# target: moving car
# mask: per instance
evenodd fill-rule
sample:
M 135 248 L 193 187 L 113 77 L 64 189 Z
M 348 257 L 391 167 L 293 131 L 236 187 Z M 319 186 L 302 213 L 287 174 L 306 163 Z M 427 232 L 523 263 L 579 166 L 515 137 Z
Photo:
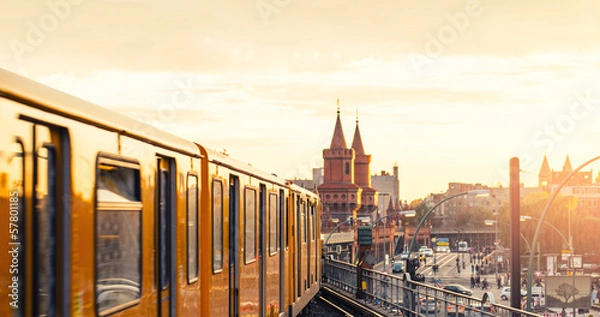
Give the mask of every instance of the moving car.
M 426 248 L 421 251 L 421 252 L 424 256 L 428 257 L 432 257 L 433 255 L 433 250 L 430 248 Z
M 494 310 L 493 306 L 489 305 L 483 305 L 483 307 L 479 304 L 480 305 L 470 306 L 466 308 L 465 316 L 470 317 L 478 317 L 491 316 L 494 311 Z
M 461 285 L 457 284 L 448 284 L 450 285 L 446 285 L 443 289 L 453 292 L 469 296 L 472 296 L 473 292 L 465 287 Z
M 395 264 L 394 262 L 392 269 L 392 273 L 403 273 L 403 263 L 401 262 L 396 262 Z
M 501 293 L 500 298 L 504 300 L 508 300 L 510 297 L 510 287 L 503 287 Z M 525 290 L 521 289 L 521 296 L 526 296 L 527 294 L 527 292 Z

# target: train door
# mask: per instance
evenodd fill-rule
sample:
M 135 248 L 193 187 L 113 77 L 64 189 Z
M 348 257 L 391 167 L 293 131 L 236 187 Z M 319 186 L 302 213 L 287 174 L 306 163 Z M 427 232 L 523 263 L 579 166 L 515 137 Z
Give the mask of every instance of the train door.
M 16 301 L 12 298 L 18 308 L 12 311 L 12 316 L 22 316 L 26 315 L 51 317 L 58 316 L 69 316 L 70 300 L 70 206 L 70 150 L 67 130 L 21 115 L 11 128 L 15 134 L 12 154 L 15 173 L 11 184 L 18 197 L 16 203 L 17 217 L 10 219 L 9 229 L 11 233 L 9 244 L 10 256 L 18 259 L 17 270 L 10 270 L 12 282 L 16 280 L 19 285 L 17 289 L 18 296 Z
M 313 245 L 312 244 L 312 229 L 311 231 L 312 223 L 312 207 L 307 200 L 305 204 L 306 211 L 305 215 L 306 219 L 305 226 L 305 233 L 307 237 L 306 239 L 307 243 L 306 263 L 307 271 L 306 269 L 307 274 L 306 278 L 307 282 L 305 282 L 305 289 L 310 287 L 312 277 L 311 266 L 311 258 Z
M 297 291 L 296 298 L 299 298 L 303 292 L 302 285 L 303 278 L 302 273 L 303 242 L 305 238 L 304 233 L 304 212 L 300 197 L 296 195 L 295 200 L 296 204 L 296 208 L 297 240 L 297 252 L 296 256 L 297 270 Z
M 156 277 L 158 288 L 158 304 L 159 316 L 164 317 L 175 316 L 176 302 L 176 285 L 177 281 L 176 276 L 176 256 L 175 252 L 176 248 L 175 244 L 176 224 L 175 188 L 176 184 L 175 179 L 176 175 L 175 166 L 173 159 L 159 156 L 157 160 L 156 195 L 156 208 L 155 215 L 156 230 L 158 239 L 157 244 L 156 273 Z
M 279 194 L 278 209 L 280 214 L 278 227 L 279 226 L 280 230 L 278 230 L 279 247 L 279 253 L 280 257 L 279 262 L 280 273 L 279 286 L 279 294 L 280 312 L 283 311 L 285 302 L 284 300 L 285 292 L 285 282 L 287 274 L 286 275 L 287 270 L 285 267 L 285 254 L 287 250 L 287 247 L 285 243 L 287 239 L 286 219 L 287 219 L 286 213 L 287 211 L 284 204 L 285 200 L 285 192 L 280 189 Z
M 269 252 L 265 252 L 267 231 L 266 224 L 266 188 L 264 184 L 260 184 L 259 201 L 259 235 L 258 248 L 259 270 L 259 317 L 265 317 L 265 296 L 265 292 L 266 284 L 265 286 L 266 274 L 266 256 Z
M 231 175 L 229 183 L 229 226 L 228 230 L 229 234 L 229 296 L 229 316 L 239 316 L 239 234 L 238 226 L 239 224 L 239 178 Z

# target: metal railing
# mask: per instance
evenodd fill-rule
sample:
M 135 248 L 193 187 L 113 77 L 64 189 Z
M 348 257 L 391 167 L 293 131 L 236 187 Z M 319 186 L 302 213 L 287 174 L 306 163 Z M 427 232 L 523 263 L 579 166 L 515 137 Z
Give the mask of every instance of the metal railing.
M 491 316 L 514 317 L 518 316 L 525 317 L 536 317 L 540 315 L 496 303 L 493 294 L 485 293 L 482 298 L 477 298 L 459 294 L 419 282 L 411 281 L 409 275 L 397 276 L 363 268 L 361 285 L 357 285 L 357 270 L 354 264 L 332 260 L 324 260 L 323 265 L 323 283 L 352 294 L 356 294 L 359 286 L 364 288 L 365 299 L 359 300 L 366 305 L 376 306 L 380 309 L 389 311 L 389 315 L 418 316 L 437 316 L 439 312 L 448 317 L 478 317 Z

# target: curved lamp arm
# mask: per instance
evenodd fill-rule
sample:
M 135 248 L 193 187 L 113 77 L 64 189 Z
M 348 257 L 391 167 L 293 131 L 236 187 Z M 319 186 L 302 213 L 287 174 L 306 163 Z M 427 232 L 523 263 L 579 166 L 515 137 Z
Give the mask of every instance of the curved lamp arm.
M 445 202 L 453 198 L 466 195 L 489 195 L 490 191 L 488 190 L 473 190 L 471 191 L 463 192 L 446 198 L 442 200 L 434 206 L 423 216 L 416 229 L 411 240 L 408 251 L 408 259 L 409 259 L 418 233 L 421 227 L 429 215 L 438 207 Z
M 508 223 L 500 221 L 494 220 L 485 220 L 486 226 L 488 222 L 491 223 L 496 223 L 496 222 L 506 226 L 510 228 L 510 226 Z M 519 232 L 521 237 L 526 244 L 528 248 L 528 249 L 531 253 L 531 247 L 529 243 L 523 234 L 524 233 Z
M 378 219 L 373 222 L 372 227 L 376 227 L 376 224 L 381 221 L 389 217 L 393 216 L 402 215 L 406 215 L 407 217 L 411 217 L 416 215 L 416 211 L 414 210 L 407 210 L 405 211 L 399 211 L 392 214 L 387 215 Z
M 328 245 L 328 242 L 334 232 L 338 229 L 343 225 L 347 223 L 352 222 L 354 220 L 351 216 L 350 218 L 343 222 L 342 222 L 335 227 L 328 236 L 326 240 L 325 241 L 324 246 Z
M 566 245 L 570 247 L 568 248 L 571 248 L 571 246 L 568 240 L 560 231 L 558 231 L 560 230 L 550 223 L 544 220 L 543 223 L 548 226 L 555 230 L 562 238 Z M 538 221 L 541 219 L 530 216 L 521 216 L 522 219 L 527 219 L 538 220 Z

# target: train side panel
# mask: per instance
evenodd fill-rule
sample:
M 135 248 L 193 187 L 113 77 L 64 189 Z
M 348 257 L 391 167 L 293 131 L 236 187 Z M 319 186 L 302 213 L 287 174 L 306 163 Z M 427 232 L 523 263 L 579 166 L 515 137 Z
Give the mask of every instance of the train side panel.
M 292 316 L 296 316 L 301 313 L 308 303 L 317 293 L 319 289 L 320 273 L 317 263 L 318 259 L 317 255 L 320 251 L 318 241 L 320 233 L 316 222 L 320 223 L 320 205 L 319 207 L 317 196 L 313 193 L 294 185 L 290 186 L 290 205 L 294 207 L 291 213 L 296 219 L 294 227 L 296 245 L 292 257 L 292 262 L 291 266 L 293 271 L 291 274 L 293 282 L 293 294 L 291 302 L 292 307 L 290 310 Z
M 0 226 L 10 230 L 0 231 L 0 252 L 9 256 L 0 257 L 0 267 L 11 268 L 0 273 L 0 284 L 11 286 L 0 288 L 0 316 L 233 316 L 296 316 L 304 309 L 319 287 L 319 233 L 320 206 L 316 195 L 274 176 L 193 143 L 94 105 L 0 70 L 0 186 L 0 209 L 9 211 L 6 217 L 0 217 Z
M 183 275 L 197 275 L 186 261 L 200 258 L 187 243 L 188 238 L 198 232 L 190 229 L 187 207 L 194 205 L 188 198 L 191 176 L 201 177 L 193 168 L 199 169 L 199 160 L 169 151 L 59 115 L 43 111 L 6 99 L 0 99 L 3 126 L 10 127 L 10 133 L 1 133 L 2 149 L 7 149 L 0 176 L 3 193 L 15 193 L 15 236 L 0 234 L 3 249 L 9 242 L 22 243 L 23 248 L 15 250 L 18 269 L 12 274 L 0 274 L 0 280 L 7 283 L 14 279 L 17 283 L 14 305 L 17 311 L 11 309 L 8 293 L 2 290 L 0 314 L 83 316 L 101 315 L 124 316 L 156 315 L 160 303 L 157 299 L 156 243 L 154 236 L 157 229 L 155 204 L 157 171 L 156 154 L 160 152 L 172 161 L 169 215 L 171 219 L 168 239 L 172 262 L 168 262 L 169 278 L 168 294 L 174 302 L 164 312 L 174 315 L 178 312 L 191 316 L 199 314 L 199 279 Z M 8 210 L 9 196 L 3 196 L 0 202 Z M 0 220 L 9 227 L 9 218 Z

